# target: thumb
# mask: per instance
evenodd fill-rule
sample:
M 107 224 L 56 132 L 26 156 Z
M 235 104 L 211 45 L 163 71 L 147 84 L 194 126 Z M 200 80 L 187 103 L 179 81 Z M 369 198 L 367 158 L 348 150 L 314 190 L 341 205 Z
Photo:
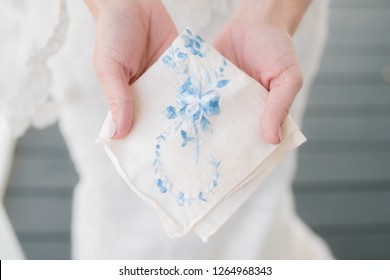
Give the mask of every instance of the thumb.
M 131 128 L 133 120 L 133 101 L 130 92 L 129 82 L 136 77 L 142 62 L 146 39 L 145 35 L 140 27 L 140 19 L 127 16 L 115 10 L 114 12 L 108 9 L 108 12 L 101 13 L 97 21 L 97 29 L 94 53 L 94 66 L 112 115 L 112 123 L 110 126 L 109 136 L 113 139 L 120 139 L 126 136 L 129 132 Z M 128 22 L 129 17 L 133 20 Z
M 96 72 L 102 87 L 112 115 L 112 122 L 110 125 L 109 137 L 113 139 L 120 139 L 126 136 L 129 132 L 131 128 L 133 120 L 133 104 L 132 97 L 130 93 L 130 88 L 128 83 L 130 79 L 130 72 L 118 62 L 112 59 L 103 59 L 98 56 L 96 56 L 95 64 Z
M 267 142 L 272 144 L 276 144 L 280 143 L 280 137 L 279 135 L 280 127 L 287 116 L 293 103 L 295 97 L 302 85 L 303 81 L 300 71 L 298 71 L 299 75 L 296 75 L 292 78 L 286 78 L 287 82 L 283 82 L 278 84 L 277 86 L 272 86 L 279 81 L 277 80 L 270 82 L 270 90 L 267 96 L 267 98 L 262 124 L 262 132 L 264 137 Z

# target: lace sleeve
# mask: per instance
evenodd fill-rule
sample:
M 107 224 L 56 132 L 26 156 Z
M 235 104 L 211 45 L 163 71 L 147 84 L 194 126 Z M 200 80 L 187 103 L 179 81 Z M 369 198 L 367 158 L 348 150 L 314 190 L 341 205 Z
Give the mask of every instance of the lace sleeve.
M 58 106 L 51 93 L 52 76 L 52 72 L 48 63 L 50 58 L 56 54 L 64 44 L 69 26 L 69 20 L 66 3 L 66 0 L 60 0 L 59 4 L 60 8 L 59 19 L 50 37 L 44 46 L 29 58 L 24 68 L 24 79 L 18 79 L 20 85 L 19 90 L 11 90 L 1 89 L 0 94 L 0 112 L 7 121 L 11 131 L 15 137 L 21 136 L 29 126 L 43 127 L 51 123 L 56 119 Z

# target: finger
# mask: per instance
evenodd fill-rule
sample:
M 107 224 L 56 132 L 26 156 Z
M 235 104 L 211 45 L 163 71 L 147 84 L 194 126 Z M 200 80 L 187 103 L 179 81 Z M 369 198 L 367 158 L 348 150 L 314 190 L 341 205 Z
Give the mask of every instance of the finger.
M 112 116 L 112 122 L 110 126 L 109 136 L 113 139 L 120 139 L 126 136 L 129 132 L 131 128 L 133 120 L 133 104 L 129 86 L 128 84 L 130 77 L 129 71 L 124 68 L 120 63 L 110 59 L 105 60 L 97 56 L 96 61 L 96 69 L 98 77 L 106 97 Z
M 276 144 L 280 143 L 280 134 L 279 136 L 280 127 L 287 116 L 293 103 L 295 97 L 302 85 L 303 81 L 300 72 L 298 72 L 294 75 L 287 74 L 291 77 L 285 77 L 283 78 L 286 82 L 281 83 L 276 79 L 270 83 L 270 90 L 267 97 L 266 105 L 262 123 L 262 132 L 265 139 L 268 143 L 272 144 Z

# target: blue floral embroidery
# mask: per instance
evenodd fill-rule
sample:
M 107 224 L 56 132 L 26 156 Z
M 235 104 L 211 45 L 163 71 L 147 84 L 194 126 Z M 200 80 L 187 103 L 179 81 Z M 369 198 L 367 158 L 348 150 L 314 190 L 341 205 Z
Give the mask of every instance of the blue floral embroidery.
M 183 122 L 191 123 L 192 127 L 186 131 L 182 130 L 181 133 L 183 140 L 182 146 L 185 147 L 189 141 L 196 141 L 196 162 L 199 157 L 199 150 L 200 132 L 207 134 L 211 133 L 211 124 L 208 117 L 219 115 L 220 111 L 219 103 L 220 97 L 217 91 L 209 85 L 204 85 L 195 77 L 188 77 L 179 89 L 179 93 L 176 99 L 179 106 L 176 110 L 179 112 L 179 116 Z
M 176 118 L 177 115 L 175 107 L 171 106 L 169 106 L 166 108 L 166 112 L 165 114 L 168 119 L 172 119 Z
M 166 56 L 165 54 L 162 58 L 162 60 L 169 68 L 173 69 L 176 67 L 184 66 L 183 65 L 184 61 L 188 58 L 188 55 L 180 50 L 179 48 L 175 48 L 171 46 L 168 50 Z
M 205 57 L 208 49 L 208 45 L 205 42 L 199 35 L 195 34 L 195 35 L 187 28 L 186 27 L 185 32 L 187 34 L 183 34 L 182 37 L 185 41 L 184 45 L 186 49 L 188 47 L 193 55 L 197 55 L 201 57 Z
M 210 169 L 211 175 L 209 185 L 204 187 L 199 193 L 195 194 L 183 193 L 177 186 L 174 188 L 172 183 L 165 172 L 163 163 L 161 159 L 161 151 L 166 140 L 170 133 L 179 133 L 183 141 L 181 145 L 184 149 L 190 145 L 195 148 L 194 157 L 194 164 L 198 164 L 201 146 L 206 142 L 208 136 L 212 135 L 212 118 L 217 117 L 220 113 L 220 89 L 228 85 L 230 80 L 223 78 L 225 68 L 228 64 L 222 56 L 220 65 L 216 71 L 211 67 L 207 57 L 208 46 L 199 35 L 194 35 L 190 30 L 186 29 L 182 35 L 184 50 L 177 47 L 170 47 L 162 58 L 162 62 L 170 69 L 175 71 L 183 80 L 178 89 L 178 94 L 176 98 L 176 105 L 168 105 L 163 115 L 172 123 L 169 129 L 161 134 L 156 138 L 155 153 L 155 158 L 153 164 L 155 179 L 155 183 L 161 193 L 170 193 L 175 196 L 177 204 L 180 206 L 187 205 L 190 201 L 195 200 L 206 202 L 208 197 L 218 185 L 218 180 L 220 176 L 219 169 L 221 162 L 217 160 L 210 154 L 208 162 Z M 206 61 L 202 64 L 200 73 L 189 73 L 188 60 L 191 55 L 200 57 Z

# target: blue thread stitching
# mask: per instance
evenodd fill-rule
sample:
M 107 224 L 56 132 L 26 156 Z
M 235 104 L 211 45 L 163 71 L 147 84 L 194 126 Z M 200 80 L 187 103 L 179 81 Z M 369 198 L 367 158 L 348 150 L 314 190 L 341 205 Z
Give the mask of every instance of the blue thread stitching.
M 216 71 L 209 69 L 201 68 L 201 79 L 188 74 L 188 56 L 198 56 L 203 59 L 207 59 L 207 52 L 210 48 L 199 35 L 195 35 L 187 28 L 182 36 L 184 49 L 171 46 L 162 58 L 162 62 L 170 69 L 175 71 L 184 78 L 182 83 L 178 89 L 178 94 L 176 98 L 176 106 L 170 105 L 167 107 L 163 115 L 174 124 L 168 131 L 161 134 L 156 138 L 153 166 L 155 178 L 155 183 L 161 193 L 170 193 L 176 197 L 176 201 L 179 206 L 188 205 L 190 201 L 196 200 L 206 202 L 208 197 L 218 185 L 218 180 L 220 176 L 219 168 L 222 162 L 217 160 L 210 154 L 208 160 L 212 173 L 210 184 L 195 195 L 182 192 L 177 186 L 174 189 L 172 183 L 166 174 L 164 168 L 161 158 L 161 150 L 166 139 L 171 132 L 176 134 L 180 129 L 180 134 L 183 141 L 181 145 L 185 149 L 191 142 L 195 147 L 195 160 L 194 164 L 198 164 L 200 150 L 201 146 L 212 133 L 212 124 L 210 119 L 220 114 L 220 93 L 218 89 L 228 86 L 230 79 L 222 79 L 227 62 L 222 56 L 221 64 Z

